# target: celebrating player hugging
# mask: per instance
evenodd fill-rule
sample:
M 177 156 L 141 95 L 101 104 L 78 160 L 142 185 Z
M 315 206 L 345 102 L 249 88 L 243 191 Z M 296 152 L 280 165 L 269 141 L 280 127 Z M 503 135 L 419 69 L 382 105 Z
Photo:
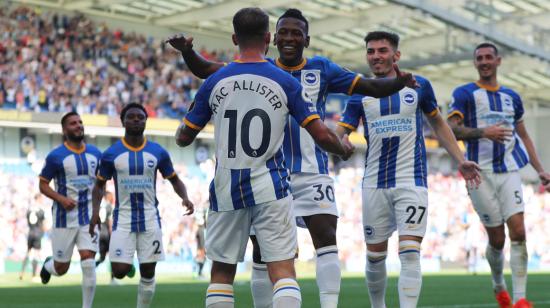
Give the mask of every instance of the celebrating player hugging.
M 124 135 L 103 152 L 84 141 L 84 126 L 80 115 L 72 110 L 61 116 L 63 143 L 48 153 L 39 177 L 39 192 L 53 200 L 51 232 L 44 233 L 43 225 L 50 217 L 35 204 L 29 204 L 27 217 L 29 230 L 28 247 L 20 275 L 21 279 L 30 258 L 35 275 L 42 235 L 51 237 L 52 255 L 46 258 L 40 272 L 41 283 L 48 284 L 52 277 L 67 274 L 75 245 L 80 258 L 83 308 L 102 305 L 96 294 L 96 267 L 109 257 L 112 285 L 120 284 L 117 279 L 135 276 L 134 257 L 138 260 L 140 276 L 135 307 L 156 307 L 153 301 L 157 287 L 157 263 L 165 259 L 164 233 L 168 258 L 174 254 L 196 262 L 196 279 L 210 269 L 210 281 L 200 299 L 206 308 L 229 308 L 245 306 L 245 301 L 235 296 L 234 285 L 238 262 L 244 262 L 249 238 L 252 244 L 250 290 L 254 308 L 299 308 L 306 300 L 296 275 L 299 226 L 308 230 L 313 248 L 311 256 L 315 261 L 316 307 L 331 308 L 343 307 L 341 261 L 348 254 L 342 239 L 337 243 L 337 229 L 346 230 L 348 220 L 358 222 L 364 233 L 352 244 L 364 265 L 366 289 L 361 286 L 364 307 L 367 294 L 372 308 L 386 308 L 390 238 L 397 231 L 396 261 L 401 264 L 394 301 L 402 308 L 417 308 L 423 285 L 422 253 L 426 259 L 428 216 L 438 210 L 428 202 L 428 155 L 423 130 L 426 124 L 458 169 L 474 208 L 488 238 L 485 255 L 490 267 L 493 294 L 500 308 L 531 308 L 534 298 L 527 299 L 527 253 L 524 197 L 519 169 L 531 163 L 542 184 L 540 191 L 550 191 L 550 173 L 545 171 L 524 123 L 524 110 L 521 95 L 497 82 L 497 70 L 502 61 L 496 44 L 481 43 L 472 51 L 479 80 L 455 88 L 447 118 L 442 117 L 430 79 L 400 70 L 400 35 L 385 31 L 371 31 L 364 37 L 367 63 L 374 77 L 368 78 L 344 68 L 325 57 L 303 55 L 310 44 L 310 23 L 299 9 L 283 9 L 277 19 L 258 7 L 245 7 L 234 13 L 232 41 L 240 53 L 229 63 L 223 63 L 193 49 L 193 37 L 174 35 L 162 44 L 182 53 L 170 55 L 170 69 L 161 69 L 167 80 L 157 83 L 154 76 L 134 81 L 135 63 L 124 58 L 133 86 L 117 83 L 108 87 L 109 95 L 131 98 L 112 108 L 112 114 L 119 113 Z M 179 112 L 169 127 L 169 137 L 177 124 L 174 149 L 183 151 L 169 154 L 166 136 L 151 140 L 144 135 L 148 117 L 156 117 L 156 96 L 170 96 L 189 79 L 196 83 L 197 92 L 189 91 L 189 108 Z M 196 156 L 196 161 L 212 163 L 213 178 L 208 188 L 183 183 L 171 162 L 187 159 L 190 147 L 206 126 L 214 127 L 215 163 L 208 160 L 208 148 Z M 355 169 L 364 173 L 354 177 L 348 200 L 357 202 L 361 193 L 361 217 L 336 206 L 347 196 L 336 193 L 335 180 L 329 173 L 330 155 L 357 166 L 361 162 L 349 137 L 365 139 L 364 165 Z M 169 182 L 185 215 L 195 214 L 195 227 L 189 227 L 191 219 L 162 223 L 159 205 L 164 190 L 156 187 L 163 178 Z M 349 95 L 338 121 L 325 123 L 329 93 Z M 510 239 L 511 294 L 503 275 L 506 236 Z M 140 87 L 153 88 L 160 85 L 155 97 L 131 93 Z M 0 108 L 9 90 L 0 78 Z M 271 41 L 270 18 L 274 26 L 273 58 L 267 57 Z M 144 67 L 165 65 L 152 56 Z M 175 245 L 196 238 L 197 246 Z M 174 305 L 192 307 L 182 297 Z M 466 154 L 462 153 L 457 140 L 465 140 Z M 193 203 L 209 205 L 196 211 Z M 106 191 L 111 179 L 115 191 Z M 191 73 L 205 80 L 190 79 Z M 163 294 L 157 291 L 156 305 Z M 152 98 L 144 104 L 138 100 Z M 311 23 L 321 25 L 316 18 Z

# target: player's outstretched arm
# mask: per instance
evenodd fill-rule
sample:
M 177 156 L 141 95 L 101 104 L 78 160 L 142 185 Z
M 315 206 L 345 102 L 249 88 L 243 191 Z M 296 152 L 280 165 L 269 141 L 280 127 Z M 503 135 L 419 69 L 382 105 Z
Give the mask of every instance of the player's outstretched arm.
M 190 127 L 184 123 L 182 123 L 178 128 L 175 135 L 176 144 L 181 147 L 185 147 L 191 144 L 194 140 L 199 132 L 199 130 L 194 129 Z
M 174 176 L 168 179 L 172 185 L 174 190 L 182 200 L 182 204 L 186 209 L 186 211 L 184 215 L 188 215 L 193 214 L 194 210 L 194 206 L 192 202 L 188 199 L 187 191 L 185 186 L 183 182 L 181 181 L 177 175 Z
M 41 177 L 39 183 L 39 189 L 41 193 L 60 204 L 65 210 L 69 211 L 76 207 L 77 203 L 76 201 L 72 199 L 62 195 L 58 193 L 51 188 L 49 184 L 50 181 L 48 181 L 44 178 Z
M 185 62 L 192 73 L 199 78 L 205 79 L 225 65 L 222 63 L 214 62 L 206 60 L 193 49 L 193 37 L 186 37 L 182 34 L 178 34 L 171 37 L 164 42 L 168 44 L 180 52 L 185 61 Z
M 389 96 L 397 92 L 405 87 L 414 88 L 420 87 L 412 73 L 400 71 L 396 63 L 393 66 L 396 73 L 396 78 L 367 79 L 363 78 L 359 79 L 352 91 L 354 94 L 358 94 L 375 97 L 377 98 Z
M 481 182 L 480 167 L 474 162 L 465 160 L 461 151 L 457 143 L 457 141 L 453 132 L 449 126 L 438 111 L 435 115 L 427 117 L 440 144 L 444 147 L 454 160 L 458 162 L 459 166 L 458 167 L 460 172 L 470 187 L 478 187 Z
M 340 140 L 337 135 L 333 132 L 319 119 L 314 119 L 305 126 L 305 128 L 319 146 L 324 150 L 340 156 L 346 161 L 354 152 L 355 148 L 350 142 L 346 135 Z
M 95 236 L 95 226 L 97 225 L 99 229 L 101 222 L 99 217 L 100 205 L 101 201 L 105 193 L 106 181 L 102 179 L 97 178 L 94 186 L 92 190 L 92 216 L 90 221 L 89 230 L 90 235 L 93 237 Z
M 538 155 L 534 144 L 528 133 L 523 120 L 516 123 L 515 129 L 518 135 L 521 139 L 526 149 L 529 156 L 529 160 L 534 169 L 536 170 L 542 183 L 547 191 L 550 192 L 550 173 L 546 172 L 543 167 Z
M 345 134 L 346 135 L 350 135 L 352 131 L 350 128 L 345 127 L 338 125 L 335 132 L 336 134 L 339 138 L 343 138 Z
M 508 128 L 500 127 L 504 123 L 500 123 L 484 128 L 472 128 L 464 126 L 463 119 L 457 115 L 453 115 L 448 118 L 448 122 L 457 140 L 470 140 L 475 139 L 486 138 L 496 142 L 503 143 L 509 140 L 512 136 L 512 130 Z

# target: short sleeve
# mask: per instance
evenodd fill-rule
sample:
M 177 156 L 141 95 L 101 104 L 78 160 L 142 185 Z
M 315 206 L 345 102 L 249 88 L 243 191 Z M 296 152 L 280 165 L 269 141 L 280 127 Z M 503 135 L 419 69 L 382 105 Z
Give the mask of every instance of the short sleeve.
M 363 96 L 359 95 L 353 95 L 347 103 L 344 110 L 343 115 L 337 125 L 344 127 L 353 131 L 357 129 L 360 120 L 363 116 L 364 112 L 363 108 L 362 101 Z
M 49 182 L 53 178 L 56 176 L 58 169 L 58 165 L 56 157 L 53 153 L 49 153 L 45 160 L 45 163 L 39 177 Z
M 183 120 L 185 125 L 195 130 L 199 131 L 207 124 L 211 117 L 212 113 L 209 104 L 209 95 L 210 91 L 207 92 L 206 81 L 201 87 L 197 93 L 194 101 L 191 107 L 189 112 Z
M 98 163 L 102 162 L 101 161 L 102 154 L 100 150 L 96 148 L 94 148 L 94 152 L 93 150 L 92 155 L 96 157 Z M 99 168 L 96 168 L 95 171 L 95 175 L 97 175 L 99 171 Z
M 100 162 L 99 169 L 97 176 L 100 180 L 104 180 L 105 181 L 109 180 L 113 177 L 114 171 L 115 173 L 114 159 L 111 155 L 106 152 L 102 155 Z
M 419 79 L 421 84 L 421 88 L 420 107 L 423 112 L 429 116 L 433 116 L 437 114 L 438 110 L 437 102 L 431 83 L 427 80 L 423 79 Z
M 290 89 L 287 89 L 288 104 L 289 112 L 294 119 L 303 127 L 315 119 L 320 119 L 320 117 L 316 110 L 316 108 L 299 82 L 294 79 L 291 79 L 291 84 Z
M 160 153 L 159 161 L 158 165 L 158 169 L 164 178 L 170 178 L 176 175 L 172 164 L 171 159 L 167 151 L 163 149 L 162 149 Z
M 514 94 L 516 95 L 513 95 L 514 113 L 514 119 L 516 123 L 522 120 L 523 120 L 524 110 L 523 104 L 520 96 L 515 93 Z
M 466 114 L 466 107 L 469 97 L 466 92 L 462 88 L 458 88 L 453 91 L 453 92 L 450 105 L 449 104 L 448 118 L 452 117 L 452 116 L 456 115 L 463 119 L 464 119 L 464 115 Z
M 333 93 L 342 93 L 346 94 L 351 95 L 356 84 L 360 78 L 360 75 L 343 68 L 332 61 L 328 61 L 327 64 L 328 90 L 328 92 Z

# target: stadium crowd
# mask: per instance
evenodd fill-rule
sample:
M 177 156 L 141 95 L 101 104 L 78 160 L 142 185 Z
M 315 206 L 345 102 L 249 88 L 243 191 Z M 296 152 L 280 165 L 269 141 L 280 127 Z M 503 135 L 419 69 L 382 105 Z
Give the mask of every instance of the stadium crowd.
M 462 179 L 455 176 L 446 176 L 439 174 L 429 175 L 429 185 L 430 199 L 427 234 L 422 246 L 422 256 L 426 260 L 462 266 L 468 265 L 467 252 L 473 253 L 474 258 L 481 259 L 485 251 L 486 235 L 477 215 L 473 210 Z M 26 211 L 31 204 L 40 203 L 46 214 L 46 230 L 51 229 L 51 201 L 38 193 L 38 177 L 30 172 L 22 176 L 0 168 L 0 225 L 5 226 L 0 236 L 0 255 L 2 259 L 21 261 L 25 255 L 27 242 L 26 238 L 27 230 Z M 361 219 L 361 180 L 364 172 L 359 168 L 342 168 L 336 176 L 336 196 L 340 214 L 338 233 L 339 256 L 345 269 L 351 271 L 363 271 L 363 267 L 357 265 L 364 261 L 365 250 Z M 176 197 L 168 182 L 159 179 L 157 184 L 165 247 L 167 259 L 192 264 L 196 251 L 196 226 L 194 217 L 183 216 L 183 210 Z M 524 196 L 527 208 L 525 213 L 530 263 L 532 269 L 550 269 L 550 239 L 545 235 L 544 226 L 550 224 L 550 194 L 539 193 L 536 186 L 524 185 Z M 200 212 L 208 207 L 208 184 L 213 175 L 213 164 L 210 159 L 199 166 L 177 166 L 176 170 L 189 189 L 189 195 Z M 306 229 L 299 230 L 300 261 L 314 262 L 314 249 Z M 47 231 L 43 241 L 41 254 L 43 258 L 52 253 Z M 397 255 L 397 240 L 390 240 L 389 253 Z M 483 266 L 486 262 L 477 262 L 478 266 Z M 107 189 L 114 191 L 112 186 Z
M 143 102 L 150 117 L 183 118 L 201 82 L 191 74 L 180 55 L 157 40 L 132 33 L 110 29 L 104 24 L 94 22 L 81 15 L 64 16 L 22 7 L 5 7 L 0 9 L 0 109 L 40 112 L 65 112 L 73 110 L 81 114 L 104 114 L 116 117 L 124 105 L 134 101 Z M 422 258 L 462 264 L 467 264 L 467 254 L 482 257 L 485 250 L 486 236 L 468 197 L 463 181 L 456 176 L 429 175 L 430 204 L 428 228 L 422 246 Z M 47 214 L 46 227 L 51 227 L 50 200 L 38 194 L 38 177 L 31 173 L 24 175 L 0 170 L 0 225 L 7 226 L 0 235 L 0 256 L 5 259 L 23 260 L 26 250 L 26 209 L 33 203 L 41 204 Z M 340 213 L 338 240 L 340 258 L 348 269 L 364 269 L 353 265 L 364 261 L 365 251 L 361 218 L 361 187 L 362 169 L 344 168 L 336 176 L 336 195 Z M 194 218 L 184 217 L 182 207 L 173 201 L 174 194 L 167 183 L 159 180 L 158 193 L 167 256 L 192 261 L 196 246 Z M 544 226 L 550 223 L 550 194 L 539 194 L 537 187 L 525 185 L 527 242 L 531 266 L 550 269 L 550 238 L 544 236 Z M 208 207 L 208 179 L 212 179 L 213 167 L 211 160 L 200 166 L 177 167 L 178 173 L 187 186 L 193 202 L 200 208 Z M 306 230 L 300 230 L 299 237 L 301 260 L 314 260 L 315 251 Z M 231 61 L 236 55 L 230 51 L 210 52 L 203 48 L 199 51 L 203 57 L 220 61 Z M 47 232 L 42 252 L 43 257 L 51 254 Z M 391 241 L 390 251 L 397 252 L 397 241 Z
M 39 112 L 65 112 L 73 110 L 81 114 L 105 114 L 111 116 L 118 114 L 124 105 L 134 101 L 143 102 L 150 117 L 180 118 L 186 113 L 196 91 L 201 82 L 188 71 L 179 53 L 167 48 L 160 41 L 140 35 L 110 29 L 104 24 L 98 24 L 81 15 L 67 16 L 54 14 L 24 7 L 11 8 L 5 7 L 0 10 L 0 108 Z M 221 61 L 230 61 L 236 56 L 232 51 L 210 52 L 203 48 L 200 53 L 206 58 Z

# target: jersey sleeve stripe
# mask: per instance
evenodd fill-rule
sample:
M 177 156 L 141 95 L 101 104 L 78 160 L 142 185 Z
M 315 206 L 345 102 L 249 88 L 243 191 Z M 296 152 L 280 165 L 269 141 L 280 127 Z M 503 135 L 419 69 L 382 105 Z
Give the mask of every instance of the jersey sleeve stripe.
M 191 122 L 186 118 L 184 118 L 184 121 L 185 125 L 195 130 L 200 130 L 198 131 L 202 130 L 203 127 L 197 125 Z
M 354 127 L 354 126 L 347 123 L 341 122 L 337 122 L 337 125 L 347 128 L 353 131 L 357 130 L 356 129 L 356 127 Z
M 433 117 L 437 115 L 438 113 L 438 109 L 435 109 L 429 113 L 428 116 Z
M 349 89 L 347 94 L 350 95 L 354 94 L 353 93 L 353 91 L 357 83 L 361 77 L 360 75 L 356 75 Z
M 308 116 L 301 124 L 302 127 L 304 127 L 312 121 L 316 119 L 320 119 L 320 116 L 318 114 L 315 114 Z
M 176 172 L 173 172 L 173 173 L 165 177 L 165 179 L 170 179 L 176 176 L 177 175 Z
M 462 119 L 464 119 L 464 114 L 461 112 L 457 110 L 456 110 L 452 112 L 446 117 L 449 118 L 450 118 L 455 115 L 459 116 Z

